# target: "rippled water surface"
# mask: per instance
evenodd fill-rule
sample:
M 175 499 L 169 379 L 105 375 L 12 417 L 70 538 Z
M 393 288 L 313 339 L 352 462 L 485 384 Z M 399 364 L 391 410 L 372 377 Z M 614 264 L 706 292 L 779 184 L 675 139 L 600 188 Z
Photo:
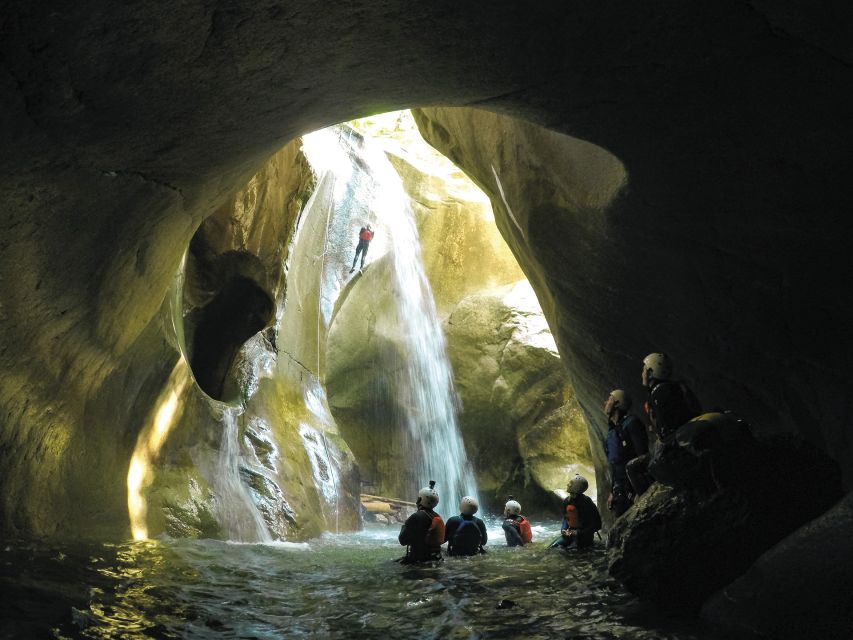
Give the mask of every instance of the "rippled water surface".
M 370 528 L 355 534 L 329 535 L 309 543 L 234 544 L 215 541 L 158 541 L 87 547 L 49 547 L 4 543 L 2 553 L 2 598 L 0 638 L 277 638 L 296 637 L 351 638 L 570 638 L 695 638 L 705 640 L 717 637 L 694 621 L 672 620 L 643 608 L 607 575 L 603 545 L 586 554 L 569 554 L 544 548 L 556 534 L 556 525 L 536 526 L 537 542 L 524 549 L 507 549 L 499 529 L 489 528 L 493 543 L 487 556 L 447 560 L 434 567 L 402 566 L 392 561 L 401 555 L 394 528 Z

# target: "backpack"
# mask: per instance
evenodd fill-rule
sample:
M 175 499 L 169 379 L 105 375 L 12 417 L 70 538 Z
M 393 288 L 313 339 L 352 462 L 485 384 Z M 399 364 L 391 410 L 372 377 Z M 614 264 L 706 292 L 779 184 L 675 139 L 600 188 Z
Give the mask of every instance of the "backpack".
M 519 530 L 519 533 L 524 543 L 525 544 L 530 543 L 533 537 L 532 530 L 531 526 L 528 519 L 524 516 L 520 516 L 521 519 L 517 522 Z
M 442 518 L 433 512 L 429 512 L 428 515 L 431 515 L 431 524 L 425 536 L 425 543 L 427 547 L 440 548 L 445 539 L 445 526 Z
M 474 554 L 480 546 L 482 539 L 480 530 L 475 521 L 462 519 L 450 542 L 450 547 L 463 553 Z

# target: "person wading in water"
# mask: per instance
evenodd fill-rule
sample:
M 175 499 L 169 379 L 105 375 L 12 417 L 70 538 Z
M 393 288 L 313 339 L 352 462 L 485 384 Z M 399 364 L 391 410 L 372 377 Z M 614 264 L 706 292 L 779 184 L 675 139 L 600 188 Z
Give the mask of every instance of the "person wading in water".
M 400 559 L 401 564 L 408 564 L 441 560 L 441 546 L 445 540 L 445 526 L 441 517 L 433 510 L 439 501 L 439 493 L 434 489 L 435 481 L 430 480 L 429 486 L 421 489 L 416 502 L 418 510 L 407 519 L 401 529 L 398 539 L 400 544 L 407 547 L 406 556 Z

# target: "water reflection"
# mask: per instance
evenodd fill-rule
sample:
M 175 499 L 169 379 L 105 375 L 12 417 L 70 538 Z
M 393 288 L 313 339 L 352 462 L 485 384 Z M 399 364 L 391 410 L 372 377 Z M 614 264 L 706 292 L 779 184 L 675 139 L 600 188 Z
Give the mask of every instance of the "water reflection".
M 544 549 L 557 529 L 540 525 L 536 543 L 529 549 L 506 549 L 493 522 L 491 550 L 485 557 L 449 559 L 435 567 L 403 567 L 391 561 L 402 554 L 395 541 L 396 529 L 374 528 L 355 534 L 328 535 L 307 544 L 234 544 L 215 541 L 154 541 L 83 548 L 68 548 L 9 545 L 2 552 L 3 612 L 1 637 L 112 638 L 270 638 L 297 637 L 366 638 L 428 637 L 455 638 L 509 638 L 522 634 L 528 638 L 713 638 L 694 621 L 665 620 L 645 610 L 606 575 L 603 546 L 587 554 L 570 555 Z

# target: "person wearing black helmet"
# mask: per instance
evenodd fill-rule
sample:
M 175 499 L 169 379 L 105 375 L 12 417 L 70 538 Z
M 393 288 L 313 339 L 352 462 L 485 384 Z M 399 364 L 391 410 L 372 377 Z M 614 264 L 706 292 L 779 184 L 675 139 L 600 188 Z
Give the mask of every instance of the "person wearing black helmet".
M 485 553 L 484 546 L 487 542 L 488 538 L 486 527 L 484 521 L 474 515 L 478 510 L 477 500 L 471 496 L 464 496 L 460 502 L 460 515 L 449 518 L 445 526 L 445 540 L 448 544 L 448 555 L 453 556 L 472 556 L 481 553 Z
M 435 488 L 435 481 L 430 480 L 428 487 L 424 487 L 419 492 L 417 500 L 417 511 L 406 520 L 401 529 L 398 539 L 400 544 L 407 547 L 406 555 L 400 559 L 400 563 L 407 564 L 441 560 L 441 546 L 445 540 L 445 527 L 440 515 L 433 510 L 439 501 L 439 495 Z

